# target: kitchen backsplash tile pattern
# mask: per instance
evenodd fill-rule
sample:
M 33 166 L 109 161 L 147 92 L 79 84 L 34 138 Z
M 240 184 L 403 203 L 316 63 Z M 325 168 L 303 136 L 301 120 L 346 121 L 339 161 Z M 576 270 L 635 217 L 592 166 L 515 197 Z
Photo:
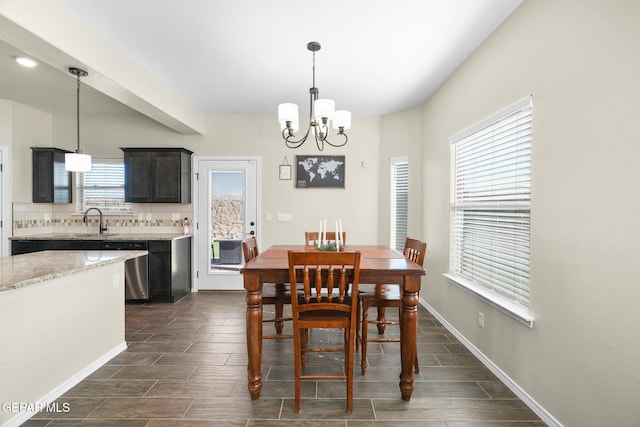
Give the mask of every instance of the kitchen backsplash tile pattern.
M 12 235 L 16 237 L 52 233 L 93 233 L 98 231 L 99 217 L 96 211 L 90 211 L 86 225 L 83 221 L 83 215 L 76 213 L 72 204 L 66 205 L 26 203 L 13 203 L 13 231 Z M 107 233 L 119 234 L 128 233 L 134 234 L 145 233 L 183 233 L 183 221 L 186 216 L 193 222 L 193 215 L 192 204 L 133 204 L 134 214 L 125 216 L 115 215 L 104 215 L 103 219 L 107 226 Z

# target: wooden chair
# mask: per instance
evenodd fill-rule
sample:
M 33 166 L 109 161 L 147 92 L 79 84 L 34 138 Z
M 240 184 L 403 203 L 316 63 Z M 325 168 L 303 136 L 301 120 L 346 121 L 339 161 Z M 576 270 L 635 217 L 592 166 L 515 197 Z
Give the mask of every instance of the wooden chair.
M 315 245 L 319 238 L 319 232 L 315 231 L 316 232 L 305 232 L 305 245 Z M 332 231 L 327 231 L 327 235 L 326 240 L 331 242 L 335 242 L 336 238 L 336 232 Z M 344 230 L 342 233 L 342 243 L 346 245 L 346 233 Z
M 273 321 L 276 331 L 275 335 L 263 335 L 263 339 L 269 339 L 292 338 L 293 335 L 282 334 L 284 325 L 284 321 L 291 321 L 292 317 L 284 317 L 284 308 L 285 304 L 290 304 L 291 300 L 290 293 L 284 283 L 276 284 L 264 284 L 262 291 L 262 306 L 267 305 L 274 305 L 275 311 L 275 315 L 273 319 L 263 319 L 263 322 L 269 323 Z M 245 264 L 259 255 L 256 238 L 253 236 L 246 239 L 242 242 L 242 247 Z
M 367 363 L 367 346 L 369 342 L 400 342 L 399 338 L 384 337 L 368 338 L 368 324 L 376 324 L 380 336 L 384 334 L 386 325 L 398 325 L 401 317 L 402 303 L 402 287 L 396 284 L 377 284 L 368 286 L 364 285 L 360 287 L 360 304 L 362 311 L 361 326 L 358 327 L 361 332 L 361 371 L 363 375 L 366 373 Z M 427 244 L 418 240 L 407 237 L 405 243 L 403 253 L 406 258 L 423 266 L 426 252 Z M 394 307 L 398 308 L 398 313 L 399 317 L 398 321 L 390 321 L 385 318 L 385 308 Z M 378 315 L 376 320 L 368 320 L 368 309 L 375 306 L 378 310 Z M 419 366 L 416 351 L 416 358 L 414 362 L 414 369 L 417 374 L 419 371 Z
M 356 326 L 356 320 L 358 316 L 357 301 L 361 252 L 302 252 L 288 251 L 290 284 L 292 289 L 301 281 L 302 291 L 293 294 L 291 300 L 293 323 L 295 362 L 294 366 L 295 376 L 295 413 L 300 412 L 301 394 L 301 380 L 327 379 L 332 380 L 346 380 L 347 404 L 347 412 L 351 413 L 353 409 L 353 379 Z M 345 356 L 343 370 L 343 374 L 314 372 L 302 373 L 305 366 L 305 355 L 309 352 L 344 352 Z M 311 347 L 307 332 L 311 329 L 344 329 L 344 346 L 332 347 Z

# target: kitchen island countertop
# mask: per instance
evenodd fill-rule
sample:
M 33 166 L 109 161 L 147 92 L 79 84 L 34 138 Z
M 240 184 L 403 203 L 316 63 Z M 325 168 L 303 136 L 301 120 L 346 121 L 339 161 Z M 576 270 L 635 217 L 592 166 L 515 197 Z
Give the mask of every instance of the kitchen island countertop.
M 12 256 L 3 258 L 0 267 L 0 292 L 23 287 L 84 271 L 106 265 L 146 255 L 147 251 L 142 250 L 124 251 L 44 251 Z

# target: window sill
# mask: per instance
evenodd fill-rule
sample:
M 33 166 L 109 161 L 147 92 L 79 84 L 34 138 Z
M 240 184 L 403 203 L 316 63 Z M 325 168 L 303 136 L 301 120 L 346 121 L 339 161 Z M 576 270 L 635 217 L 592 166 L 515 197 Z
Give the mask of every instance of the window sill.
M 443 275 L 447 278 L 449 282 L 472 294 L 481 300 L 499 310 L 528 327 L 533 329 L 534 321 L 534 317 L 530 315 L 528 308 L 520 305 L 485 287 L 475 284 L 469 280 L 455 273 L 444 273 Z

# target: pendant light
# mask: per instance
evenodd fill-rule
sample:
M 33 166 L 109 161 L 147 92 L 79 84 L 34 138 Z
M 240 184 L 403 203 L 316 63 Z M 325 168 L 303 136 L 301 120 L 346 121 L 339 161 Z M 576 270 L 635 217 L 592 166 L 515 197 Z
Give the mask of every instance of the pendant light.
M 80 147 L 80 77 L 84 77 L 88 75 L 88 72 L 79 68 L 71 67 L 68 71 L 77 77 L 77 148 L 75 153 L 69 153 L 65 154 L 65 170 L 72 172 L 90 172 L 92 167 L 91 162 L 91 156 L 87 154 L 82 154 Z

